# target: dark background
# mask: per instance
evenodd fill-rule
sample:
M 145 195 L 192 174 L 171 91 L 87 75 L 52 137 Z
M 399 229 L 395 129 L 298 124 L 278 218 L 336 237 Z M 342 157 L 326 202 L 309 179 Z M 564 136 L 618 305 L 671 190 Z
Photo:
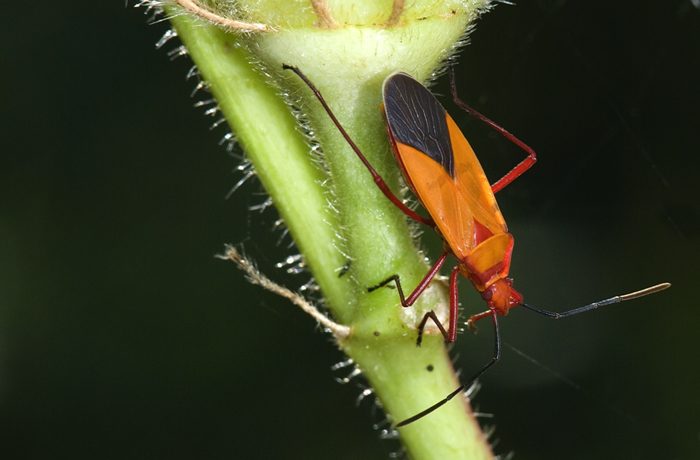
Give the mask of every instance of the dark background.
M 383 459 L 398 448 L 397 442 L 380 440 L 369 398 L 356 408 L 360 379 L 342 387 L 333 380 L 346 374 L 329 368 L 343 358 L 311 319 L 287 302 L 246 283 L 233 265 L 213 258 L 228 243 L 242 243 L 271 277 L 293 287 L 305 283 L 307 275 L 290 277 L 273 265 L 294 252 L 273 228 L 275 210 L 247 211 L 266 200 L 255 180 L 225 200 L 241 173 L 232 173 L 239 162 L 217 144 L 227 128 L 207 129 L 214 120 L 191 106 L 206 95 L 189 98 L 195 82 L 185 80 L 189 58 L 168 59 L 167 51 L 179 45 L 175 39 L 157 53 L 153 46 L 168 24 L 148 26 L 142 13 L 119 2 L 39 2 L 28 9 L 13 2 L 3 6 L 0 186 L 0 457 L 9 459 L 60 458 L 216 458 Z M 558 323 L 521 310 L 500 321 L 506 346 L 502 362 L 484 377 L 476 402 L 481 411 L 495 415 L 483 422 L 496 426 L 497 454 L 515 450 L 517 459 L 695 459 L 700 457 L 700 316 L 697 302 L 700 248 L 700 193 L 697 189 L 700 145 L 700 11 L 690 0 L 527 2 L 500 6 L 480 20 L 457 70 L 463 98 L 537 149 L 540 162 L 498 197 L 516 242 L 511 276 L 530 304 L 559 311 L 666 280 L 675 284 L 670 291 Z M 522 151 L 457 111 L 445 97 L 445 103 L 472 142 L 491 178 L 499 177 L 522 157 Z M 455 351 L 466 376 L 488 360 L 493 340 L 487 329 L 478 335 L 463 334 Z M 464 281 L 461 298 L 468 314 L 484 308 Z M 541 362 L 540 367 L 518 356 L 511 346 Z M 443 78 L 435 92 L 449 94 Z

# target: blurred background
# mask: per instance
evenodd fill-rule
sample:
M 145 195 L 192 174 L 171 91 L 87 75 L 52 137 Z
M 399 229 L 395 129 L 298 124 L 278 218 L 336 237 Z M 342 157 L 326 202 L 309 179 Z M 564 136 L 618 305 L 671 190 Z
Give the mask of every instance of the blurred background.
M 295 251 L 279 230 L 274 231 L 275 209 L 249 210 L 267 199 L 254 179 L 226 200 L 241 174 L 234 171 L 239 162 L 218 144 L 227 128 L 208 129 L 215 120 L 192 106 L 207 95 L 190 96 L 195 83 L 184 78 L 191 65 L 187 57 L 168 59 L 176 39 L 157 52 L 154 45 L 168 28 L 166 23 L 147 26 L 143 12 L 116 2 L 60 3 L 38 0 L 30 17 L 21 3 L 4 4 L 2 44 L 0 182 L 0 456 L 7 459 L 206 458 L 384 459 L 399 448 L 396 441 L 381 440 L 372 425 L 382 419 L 369 398 L 356 407 L 362 379 L 341 386 L 334 380 L 350 371 L 330 371 L 343 357 L 311 319 L 288 302 L 247 283 L 234 265 L 214 258 L 226 243 L 241 243 L 270 277 L 294 288 L 308 281 L 308 275 L 289 275 L 274 265 Z M 664 281 L 674 283 L 670 291 L 563 321 L 552 321 L 526 311 L 514 311 L 500 322 L 505 346 L 502 362 L 484 376 L 475 403 L 481 412 L 494 414 L 483 423 L 495 426 L 496 453 L 516 452 L 516 459 L 700 459 L 700 313 L 696 290 L 700 268 L 700 108 L 700 6 L 696 0 L 519 2 L 516 6 L 502 5 L 481 18 L 456 68 L 462 98 L 537 150 L 538 165 L 499 194 L 499 202 L 516 240 L 511 276 L 531 306 L 560 311 Z M 446 77 L 434 88 L 476 149 L 488 175 L 495 181 L 524 156 L 518 148 L 460 112 L 451 104 Z M 463 334 L 453 352 L 466 376 L 490 360 L 492 337 L 486 328 L 479 335 Z M 461 290 L 465 316 L 484 308 L 466 281 Z M 427 237 L 424 243 L 434 259 L 440 242 Z

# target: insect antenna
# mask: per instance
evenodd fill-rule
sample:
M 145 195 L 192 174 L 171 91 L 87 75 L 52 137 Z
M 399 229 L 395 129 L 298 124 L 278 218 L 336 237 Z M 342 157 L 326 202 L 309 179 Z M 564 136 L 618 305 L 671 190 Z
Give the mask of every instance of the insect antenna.
M 670 287 L 671 283 L 663 283 L 640 290 L 593 303 L 588 305 L 570 310 L 562 313 L 558 313 L 535 308 L 523 303 L 518 304 L 534 312 L 556 319 L 562 318 L 598 308 L 599 307 L 635 299 L 655 293 L 666 289 Z M 495 340 L 494 353 L 492 360 L 488 363 L 478 372 L 454 391 L 442 400 L 423 411 L 413 416 L 398 423 L 395 427 L 399 428 L 414 422 L 438 409 L 466 389 L 479 377 L 500 359 L 501 353 L 501 341 L 496 313 L 492 309 L 491 314 L 494 325 Z
M 558 319 L 595 309 L 599 307 L 617 303 L 638 298 L 664 290 L 670 287 L 671 283 L 662 283 L 644 289 L 627 294 L 613 297 L 604 300 L 591 303 L 591 304 L 560 313 L 544 310 L 533 307 L 521 302 L 519 305 L 534 312 L 554 319 Z
M 438 409 L 459 394 L 470 388 L 474 381 L 477 379 L 499 360 L 501 355 L 501 341 L 497 316 L 494 312 L 492 316 L 495 337 L 494 354 L 492 360 L 489 362 L 467 381 L 463 383 L 454 391 L 448 395 L 442 400 L 417 414 L 396 424 L 396 428 L 402 427 L 414 422 Z

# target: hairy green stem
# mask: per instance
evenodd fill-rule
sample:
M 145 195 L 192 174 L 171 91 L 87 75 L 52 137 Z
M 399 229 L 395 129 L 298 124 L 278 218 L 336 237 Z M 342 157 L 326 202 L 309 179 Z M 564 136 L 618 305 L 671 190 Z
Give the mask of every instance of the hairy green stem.
M 262 182 L 280 213 L 323 294 L 335 322 L 351 327 L 352 335 L 337 342 L 363 372 L 394 422 L 411 416 L 443 398 L 459 385 L 440 334 L 427 335 L 421 347 L 416 347 L 416 326 L 426 311 L 433 309 L 445 318 L 448 301 L 445 283 L 437 279 L 412 308 L 402 309 L 395 290 L 381 289 L 368 293 L 367 288 L 398 272 L 405 290 L 414 288 L 429 268 L 413 242 L 405 216 L 386 199 L 308 89 L 293 73 L 282 71 L 282 63 L 298 66 L 320 88 L 341 123 L 395 192 L 401 189 L 400 173 L 391 156 L 380 109 L 382 81 L 389 73 L 402 69 L 423 80 L 450 54 L 483 3 L 446 2 L 417 1 L 406 11 L 375 1 L 340 3 L 329 9 L 325 2 L 314 2 L 314 6 L 295 12 L 296 2 L 280 1 L 258 2 L 247 8 L 243 19 L 270 26 L 274 31 L 243 35 L 226 31 L 169 7 L 173 24 Z M 494 457 L 464 398 L 456 398 L 436 412 L 398 431 L 409 455 L 416 459 L 482 459 Z M 282 94 L 302 110 L 323 151 L 321 168 L 313 159 L 306 139 Z M 337 274 L 348 258 L 353 262 L 347 275 L 339 278 Z

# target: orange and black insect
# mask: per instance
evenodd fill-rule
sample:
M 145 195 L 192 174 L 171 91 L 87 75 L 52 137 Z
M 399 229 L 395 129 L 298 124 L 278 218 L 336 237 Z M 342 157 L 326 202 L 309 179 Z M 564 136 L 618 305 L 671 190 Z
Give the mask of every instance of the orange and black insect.
M 392 275 L 369 291 L 395 282 L 403 307 L 410 307 L 427 287 L 450 254 L 458 260 L 450 275 L 450 308 L 448 329 L 443 326 L 434 312 L 428 312 L 419 325 L 417 343 L 420 344 L 423 330 L 428 319 L 433 319 L 448 343 L 457 340 L 458 296 L 457 282 L 460 275 L 470 280 L 487 304 L 489 310 L 470 317 L 467 323 L 471 328 L 480 319 L 491 316 L 495 333 L 495 348 L 492 360 L 466 382 L 445 398 L 427 409 L 397 424 L 399 428 L 417 420 L 439 408 L 465 389 L 500 358 L 501 344 L 497 316 L 507 314 L 510 308 L 520 306 L 555 319 L 570 316 L 603 306 L 640 297 L 668 288 L 671 284 L 663 283 L 643 290 L 597 302 L 561 313 L 538 309 L 523 303 L 523 296 L 512 287 L 512 280 L 508 278 L 514 239 L 508 230 L 494 195 L 531 167 L 536 161 L 536 154 L 532 149 L 501 127 L 466 105 L 457 96 L 454 73 L 450 74 L 454 100 L 458 106 L 489 125 L 527 152 L 528 156 L 500 180 L 490 185 L 472 148 L 451 117 L 428 89 L 406 73 L 396 72 L 387 77 L 383 86 L 383 111 L 388 133 L 396 159 L 410 188 L 431 217 L 419 216 L 395 196 L 342 127 L 317 89 L 297 68 L 284 65 L 298 74 L 312 90 L 344 137 L 367 168 L 386 197 L 413 220 L 434 228 L 443 239 L 444 250 L 429 272 L 409 296 L 405 297 L 398 274 Z

